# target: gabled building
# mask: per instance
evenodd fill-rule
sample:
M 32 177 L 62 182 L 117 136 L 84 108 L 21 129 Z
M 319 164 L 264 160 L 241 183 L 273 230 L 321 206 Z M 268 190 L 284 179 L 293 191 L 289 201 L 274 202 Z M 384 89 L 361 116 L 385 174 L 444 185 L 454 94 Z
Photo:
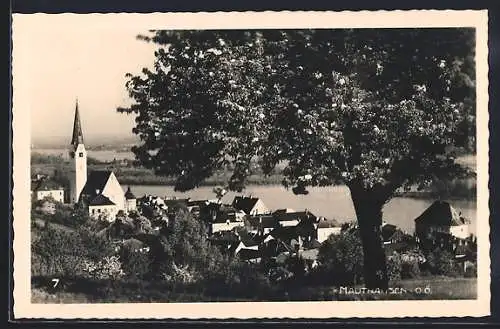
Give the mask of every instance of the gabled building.
M 449 234 L 454 237 L 462 239 L 466 239 L 470 234 L 469 229 L 470 221 L 462 216 L 460 212 L 459 212 L 447 202 L 443 201 L 435 201 L 432 205 L 427 208 L 422 214 L 415 219 L 415 233 L 420 240 L 433 239 L 436 233 L 445 234 Z
M 397 243 L 401 241 L 402 241 L 405 235 L 404 232 L 395 225 L 384 222 L 381 227 L 381 233 L 384 245 Z
M 46 198 L 50 198 L 54 200 L 59 202 L 64 203 L 64 188 L 59 184 L 47 177 L 42 177 L 39 179 L 33 179 L 31 182 L 31 195 L 33 200 L 42 200 Z
M 341 233 L 341 226 L 334 220 L 330 220 L 322 218 L 317 222 L 316 226 L 317 234 L 316 239 L 320 244 L 328 239 L 330 235 L 337 235 Z
M 261 214 L 268 214 L 269 210 L 266 206 L 261 199 L 254 197 L 240 196 L 236 196 L 233 201 L 232 204 L 233 207 L 238 210 L 242 210 L 245 214 L 253 216 Z
M 279 211 L 275 211 L 272 215 L 279 224 L 281 226 L 294 226 L 301 222 L 309 222 L 313 223 L 318 221 L 318 217 L 313 214 L 307 210 L 303 211 L 297 211 L 289 212 Z
M 245 226 L 249 232 L 259 235 L 264 235 L 269 233 L 276 228 L 280 226 L 277 221 L 272 215 L 257 215 L 253 216 L 249 216 L 244 220 Z

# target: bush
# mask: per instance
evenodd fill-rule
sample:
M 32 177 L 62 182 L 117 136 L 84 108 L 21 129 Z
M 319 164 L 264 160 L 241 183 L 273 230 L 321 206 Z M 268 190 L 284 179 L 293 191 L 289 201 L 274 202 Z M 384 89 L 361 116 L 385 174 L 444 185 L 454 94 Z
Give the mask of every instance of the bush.
M 124 276 L 124 272 L 122 268 L 121 262 L 117 256 L 113 256 L 109 257 L 104 257 L 102 260 L 98 261 L 85 260 L 83 263 L 83 270 L 89 278 L 92 278 L 98 280 L 116 280 Z
M 395 282 L 399 281 L 402 277 L 402 260 L 400 254 L 396 253 L 395 253 L 387 258 L 387 274 L 390 281 Z
M 113 250 L 107 241 L 99 238 L 90 232 L 82 231 L 69 231 L 53 228 L 49 225 L 39 232 L 37 239 L 32 242 L 32 258 L 35 262 L 35 266 L 34 270 L 38 272 L 37 275 L 70 276 L 70 277 L 84 275 L 85 273 L 83 264 L 87 261 L 97 261 L 101 260 L 105 257 L 110 256 Z
M 412 261 L 402 262 L 401 273 L 401 278 L 404 279 L 411 279 L 420 277 L 421 273 L 420 268 L 420 266 L 418 262 L 414 260 L 410 260 Z
M 363 253 L 361 240 L 357 231 L 353 232 L 345 232 L 338 235 L 330 235 L 328 239 L 322 243 L 319 249 L 318 258 L 323 274 L 330 276 L 331 283 L 342 285 L 354 285 L 362 282 L 363 272 Z
M 470 264 L 465 268 L 464 277 L 470 278 L 477 277 L 477 264 Z
M 120 258 L 122 265 L 123 270 L 127 279 L 143 279 L 147 277 L 151 272 L 151 268 L 152 260 L 149 253 L 145 253 L 133 250 L 129 248 L 123 248 L 120 254 L 121 254 Z
M 435 275 L 456 276 L 458 268 L 455 263 L 453 254 L 449 251 L 438 248 L 435 248 L 427 257 L 427 265 L 430 272 Z

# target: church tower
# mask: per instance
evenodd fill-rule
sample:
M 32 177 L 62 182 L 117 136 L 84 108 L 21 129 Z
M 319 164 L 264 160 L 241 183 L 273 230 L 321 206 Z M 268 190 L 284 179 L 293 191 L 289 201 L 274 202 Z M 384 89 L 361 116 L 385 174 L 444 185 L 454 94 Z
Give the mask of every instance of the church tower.
M 75 173 L 72 179 L 70 198 L 70 201 L 73 205 L 79 201 L 80 195 L 86 183 L 87 179 L 87 153 L 85 149 L 82 130 L 79 113 L 78 104 L 78 100 L 76 100 L 75 114 L 74 118 L 73 131 L 71 143 L 70 156 L 74 161 L 74 165 Z

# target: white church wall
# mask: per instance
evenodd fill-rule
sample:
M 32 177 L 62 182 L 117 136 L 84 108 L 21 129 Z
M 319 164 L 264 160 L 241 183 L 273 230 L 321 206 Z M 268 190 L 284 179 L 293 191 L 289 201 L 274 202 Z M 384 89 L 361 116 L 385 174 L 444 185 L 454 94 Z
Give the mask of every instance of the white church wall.
M 118 211 L 117 207 L 114 205 L 100 205 L 98 206 L 89 206 L 89 213 L 90 217 L 96 219 L 100 217 L 103 219 L 110 221 L 110 222 L 114 220 Z
M 124 192 L 117 179 L 113 172 L 111 174 L 105 186 L 103 191 L 101 193 L 105 196 L 109 198 L 116 206 L 118 210 L 126 210 L 125 205 L 125 199 Z

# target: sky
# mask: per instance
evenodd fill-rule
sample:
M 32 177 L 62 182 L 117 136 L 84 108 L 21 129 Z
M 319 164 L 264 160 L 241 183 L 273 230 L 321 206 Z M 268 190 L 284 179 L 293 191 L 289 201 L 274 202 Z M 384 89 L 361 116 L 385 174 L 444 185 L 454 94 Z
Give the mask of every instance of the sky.
M 154 45 L 136 39 L 136 35 L 148 32 L 130 27 L 93 27 L 89 24 L 49 24 L 48 23 L 19 24 L 13 26 L 13 85 L 15 90 L 24 100 L 24 104 L 29 101 L 31 121 L 31 137 L 32 143 L 70 140 L 71 136 L 76 98 L 78 100 L 85 141 L 95 142 L 104 141 L 109 138 L 133 137 L 134 116 L 116 112 L 117 106 L 125 106 L 131 103 L 125 87 L 127 71 L 133 74 L 139 74 L 143 67 L 151 67 L 154 60 Z

